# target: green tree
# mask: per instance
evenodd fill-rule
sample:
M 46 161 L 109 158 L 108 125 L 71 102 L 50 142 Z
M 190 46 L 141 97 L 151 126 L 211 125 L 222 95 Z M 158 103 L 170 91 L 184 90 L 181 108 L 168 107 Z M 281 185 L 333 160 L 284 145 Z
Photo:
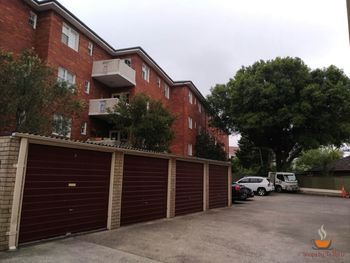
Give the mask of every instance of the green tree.
M 118 104 L 111 110 L 109 119 L 116 129 L 120 130 L 130 136 L 130 142 L 133 147 L 146 149 L 156 151 L 169 151 L 169 145 L 174 137 L 174 133 L 171 128 L 172 123 L 174 122 L 175 118 L 163 105 L 160 101 L 154 100 L 143 94 L 138 94 L 128 103 L 126 99 L 122 97 Z
M 204 132 L 202 132 L 196 137 L 195 152 L 195 156 L 202 158 L 217 160 L 223 160 L 223 161 L 227 159 L 225 151 L 223 149 L 223 144 L 220 143 L 215 140 L 215 138 Z
M 271 151 L 268 149 L 256 147 L 253 142 L 248 139 L 248 137 L 243 135 L 239 141 L 239 149 L 236 154 L 236 158 L 239 160 L 239 164 L 242 169 L 246 169 L 252 171 L 254 171 L 254 175 L 262 176 L 266 176 L 271 169 Z
M 70 121 L 64 121 L 72 117 L 77 116 L 84 106 L 83 102 L 77 99 L 75 90 L 63 82 L 57 82 L 57 76 L 52 69 L 48 66 L 31 50 L 26 50 L 17 56 L 7 52 L 0 50 L 0 130 L 9 132 L 12 131 L 33 133 L 46 135 L 50 134 L 54 130 L 61 129 L 60 134 L 65 135 L 68 131 L 67 126 Z M 66 117 L 62 118 L 59 125 L 54 121 L 54 115 Z
M 313 168 L 321 168 L 325 173 L 327 170 L 327 166 L 333 161 L 342 158 L 342 154 L 340 150 L 336 148 L 330 147 L 323 147 L 316 149 L 312 149 L 305 151 L 303 151 L 301 155 L 296 159 L 295 163 L 295 167 L 294 167 L 296 171 L 307 171 Z
M 255 146 L 261 148 L 271 149 L 275 157 L 277 169 L 282 170 L 288 168 L 293 160 L 304 150 L 315 148 L 324 145 L 339 145 L 350 140 L 350 81 L 343 71 L 333 66 L 327 68 L 310 70 L 301 59 L 288 57 L 284 58 L 278 58 L 268 61 L 259 61 L 248 67 L 242 67 L 226 85 L 219 85 L 213 88 L 208 100 L 215 117 L 213 121 L 214 125 L 225 129 L 230 132 L 239 132 L 246 135 Z

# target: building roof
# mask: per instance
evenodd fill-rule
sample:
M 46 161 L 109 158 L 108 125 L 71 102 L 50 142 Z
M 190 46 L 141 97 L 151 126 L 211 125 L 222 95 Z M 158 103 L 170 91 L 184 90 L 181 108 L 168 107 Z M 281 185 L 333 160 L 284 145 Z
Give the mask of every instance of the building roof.
M 344 158 L 337 160 L 336 160 L 327 165 L 326 170 L 331 171 L 335 171 L 333 172 L 340 171 L 338 172 L 342 171 L 342 172 L 346 171 L 350 171 L 350 156 Z M 310 170 L 310 172 L 319 172 L 325 170 L 324 167 L 315 167 Z
M 143 155 L 146 154 L 147 156 L 152 155 L 156 157 L 171 158 L 175 158 L 179 160 L 184 160 L 197 162 L 201 162 L 205 161 L 210 163 L 223 165 L 230 166 L 231 162 L 208 159 L 192 156 L 183 156 L 165 152 L 157 152 L 144 149 L 129 147 L 121 145 L 114 145 L 106 143 L 100 142 L 94 142 L 75 140 L 68 138 L 57 136 L 49 136 L 26 133 L 14 132 L 9 136 L 13 137 L 24 138 L 28 139 L 30 143 L 39 144 L 44 144 L 62 147 L 78 148 L 83 149 L 95 149 L 100 151 L 111 152 L 122 152 L 126 153 Z M 9 137 L 8 135 L 3 137 Z
M 56 12 L 69 22 L 76 28 L 83 33 L 89 38 L 96 43 L 100 45 L 106 52 L 112 56 L 118 56 L 127 54 L 131 54 L 135 53 L 142 57 L 152 68 L 156 70 L 159 75 L 163 77 L 170 86 L 187 86 L 194 92 L 204 105 L 206 107 L 208 107 L 207 102 L 205 98 L 194 84 L 193 82 L 188 80 L 182 81 L 176 81 L 172 80 L 166 72 L 140 47 L 134 47 L 119 49 L 115 49 L 90 28 L 56 0 L 45 0 L 41 1 L 37 0 L 22 0 L 39 12 L 43 11 L 47 11 L 51 10 Z

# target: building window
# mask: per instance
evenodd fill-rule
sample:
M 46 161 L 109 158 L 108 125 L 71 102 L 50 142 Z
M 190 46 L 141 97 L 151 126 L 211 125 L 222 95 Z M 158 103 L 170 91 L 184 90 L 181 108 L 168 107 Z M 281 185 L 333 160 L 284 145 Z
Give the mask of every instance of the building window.
M 193 95 L 191 91 L 189 91 L 188 95 L 188 99 L 190 104 L 193 104 Z
M 94 46 L 92 42 L 89 42 L 88 45 L 88 53 L 91 57 L 93 54 L 93 48 Z
M 144 64 L 142 66 L 142 78 L 148 82 L 149 82 L 150 72 L 150 68 Z
M 194 123 L 194 127 L 196 130 L 197 126 L 197 123 L 195 121 Z
M 61 82 L 65 82 L 69 85 L 67 86 L 73 90 L 73 86 L 75 85 L 76 77 L 75 75 L 64 68 L 60 67 L 59 66 L 58 73 L 58 81 Z
M 131 59 L 129 58 L 125 58 L 127 59 L 124 59 L 125 64 L 129 66 L 129 67 L 133 67 L 131 65 Z
M 63 23 L 62 30 L 61 41 L 68 46 L 73 49 L 77 51 L 78 51 L 79 41 L 79 34 L 74 30 L 67 25 L 68 24 Z
M 167 99 L 171 98 L 170 97 L 170 89 L 168 85 L 166 84 L 164 84 L 164 94 Z
M 82 135 L 86 135 L 87 133 L 87 122 L 84 122 L 81 128 L 81 133 Z
M 84 92 L 87 94 L 91 93 L 90 92 L 90 82 L 89 81 L 85 81 L 84 86 Z
M 157 78 L 157 85 L 160 89 L 161 85 L 161 80 L 158 76 Z
M 202 107 L 200 103 L 198 101 L 198 109 L 201 114 L 202 111 Z
M 192 122 L 193 122 L 191 117 L 188 117 L 188 125 L 189 129 L 192 129 L 193 125 L 192 127 Z
M 69 118 L 64 117 L 61 115 L 57 115 L 55 114 L 53 118 L 53 130 L 52 134 L 55 135 L 57 135 L 67 137 L 69 138 L 71 135 L 71 119 Z
M 37 15 L 31 11 L 30 10 L 28 22 L 34 30 L 35 28 L 36 30 L 37 20 Z
M 192 144 L 188 144 L 188 155 L 191 156 L 193 155 Z

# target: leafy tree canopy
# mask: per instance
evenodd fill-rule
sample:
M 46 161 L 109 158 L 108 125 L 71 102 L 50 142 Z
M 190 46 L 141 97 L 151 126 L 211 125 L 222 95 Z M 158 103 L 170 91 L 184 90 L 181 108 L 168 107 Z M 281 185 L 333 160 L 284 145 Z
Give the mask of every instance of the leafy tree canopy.
M 239 141 L 239 149 L 236 154 L 236 158 L 240 161 L 237 163 L 241 168 L 239 169 L 243 171 L 248 170 L 252 171 L 248 174 L 250 175 L 262 176 L 266 176 L 271 169 L 271 161 L 272 157 L 271 150 L 264 148 L 260 148 L 255 146 L 247 137 L 243 135 Z
M 52 69 L 48 66 L 31 50 L 26 50 L 17 56 L 0 50 L 0 131 L 12 131 L 33 133 L 40 134 L 50 134 L 55 129 L 55 125 L 61 128 L 60 134 L 65 135 L 68 131 L 67 126 L 69 122 L 61 122 L 60 125 L 56 125 L 54 119 L 54 115 L 66 117 L 70 118 L 78 114 L 84 105 L 76 96 L 76 91 L 63 82 L 57 82 L 57 76 Z
M 288 57 L 284 58 L 277 58 L 273 60 L 265 61 L 259 61 L 248 67 L 242 67 L 226 85 L 218 85 L 211 90 L 208 100 L 213 112 L 216 117 L 213 121 L 214 125 L 225 129 L 230 132 L 236 131 L 245 135 L 256 147 L 271 149 L 275 156 L 277 169 L 282 170 L 289 166 L 294 158 L 300 155 L 303 150 L 317 148 L 322 145 L 337 145 L 349 141 L 350 135 L 350 81 L 343 71 L 334 66 L 327 67 L 329 68 L 310 70 L 301 59 Z
M 169 151 L 169 146 L 174 136 L 171 126 L 175 119 L 175 118 L 163 105 L 160 101 L 154 100 L 143 94 L 138 94 L 128 103 L 126 99 L 122 97 L 118 104 L 112 109 L 109 119 L 112 124 L 119 130 L 130 135 L 130 142 L 133 147 L 146 149 L 156 151 Z
M 195 156 L 202 158 L 217 160 L 226 160 L 226 154 L 224 150 L 223 149 L 223 144 L 216 142 L 215 138 L 204 132 L 202 132 L 196 137 L 195 152 Z
M 342 158 L 342 152 L 338 149 L 331 147 L 320 147 L 322 148 L 307 150 L 308 151 L 303 151 L 301 155 L 296 159 L 295 164 L 295 170 L 298 171 L 307 171 L 313 168 L 321 168 L 325 173 L 327 169 L 327 165 L 331 163 L 333 161 Z

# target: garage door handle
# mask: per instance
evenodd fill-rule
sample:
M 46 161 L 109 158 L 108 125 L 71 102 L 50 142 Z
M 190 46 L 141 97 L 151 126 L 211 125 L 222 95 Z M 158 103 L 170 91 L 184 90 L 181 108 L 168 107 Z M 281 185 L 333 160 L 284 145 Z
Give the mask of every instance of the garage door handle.
M 68 187 L 76 187 L 76 183 L 68 183 Z
M 70 212 L 74 211 L 74 209 L 69 209 L 69 213 Z

